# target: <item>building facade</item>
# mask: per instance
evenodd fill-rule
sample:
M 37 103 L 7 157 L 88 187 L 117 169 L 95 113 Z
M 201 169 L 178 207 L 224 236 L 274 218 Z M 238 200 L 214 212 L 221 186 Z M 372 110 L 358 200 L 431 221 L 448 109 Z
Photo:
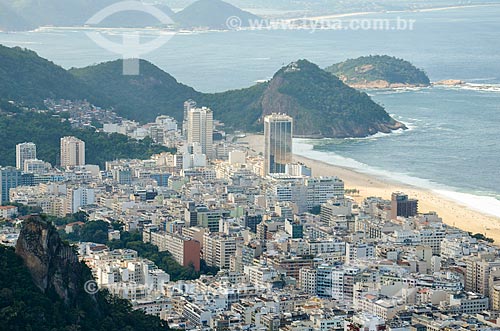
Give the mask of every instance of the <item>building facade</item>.
M 24 170 L 24 165 L 26 160 L 32 160 L 37 158 L 36 153 L 36 146 L 34 143 L 30 142 L 24 142 L 26 143 L 21 143 L 16 145 L 16 168 L 20 170 Z
M 264 118 L 265 153 L 264 168 L 265 174 L 276 173 L 285 173 L 287 164 L 292 163 L 292 159 L 293 151 L 292 147 L 293 127 L 293 119 L 289 116 L 285 114 L 272 114 Z
M 187 136 L 189 145 L 198 144 L 201 146 L 201 152 L 209 158 L 213 158 L 213 111 L 209 108 L 204 107 L 200 108 L 189 108 L 187 114 L 188 118 L 187 125 Z
M 10 202 L 9 190 L 21 185 L 22 179 L 22 172 L 14 167 L 4 167 L 0 169 L 0 191 L 1 203 Z
M 398 216 L 405 217 L 409 217 L 416 216 L 418 212 L 418 200 L 414 199 L 409 199 L 407 195 L 400 192 L 396 192 L 392 194 L 391 201 L 391 218 L 395 220 Z
M 61 138 L 60 150 L 61 158 L 61 167 L 69 167 L 80 166 L 85 165 L 85 143 L 81 140 L 70 136 Z

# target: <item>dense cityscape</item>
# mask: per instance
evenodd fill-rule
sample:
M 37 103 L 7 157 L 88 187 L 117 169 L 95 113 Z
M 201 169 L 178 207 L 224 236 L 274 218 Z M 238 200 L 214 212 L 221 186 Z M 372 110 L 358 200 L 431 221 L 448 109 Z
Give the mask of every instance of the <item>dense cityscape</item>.
M 0 331 L 500 331 L 500 42 L 500 0 L 150 0 L 0 0 Z
M 79 259 L 91 268 L 97 287 L 129 301 L 135 309 L 164 319 L 172 329 L 199 330 L 472 330 L 498 330 L 500 305 L 500 261 L 498 249 L 482 234 L 473 234 L 445 224 L 436 212 L 419 209 L 418 200 L 402 192 L 394 192 L 391 197 L 371 197 L 360 201 L 355 187 L 347 188 L 341 178 L 316 176 L 308 164 L 293 162 L 293 117 L 275 112 L 264 117 L 264 145 L 261 152 L 255 149 L 243 133 L 225 133 L 224 124 L 215 119 L 212 110 L 191 100 L 184 102 L 184 121 L 179 124 L 171 117 L 159 116 L 154 123 L 141 125 L 84 102 L 49 100 L 45 107 L 61 114 L 75 127 L 91 127 L 100 132 L 124 134 L 135 139 L 151 138 L 155 143 L 176 149 L 176 153 L 162 153 L 145 160 L 121 159 L 106 162 L 105 168 L 85 163 L 86 141 L 70 136 L 60 138 L 60 160 L 56 165 L 37 158 L 37 146 L 29 141 L 16 145 L 16 167 L 0 168 L 1 193 L 2 245 L 15 246 L 22 221 L 32 213 L 40 213 L 53 220 L 61 236 L 77 248 Z M 165 260 L 152 258 L 164 253 Z M 135 237 L 135 245 L 126 245 Z

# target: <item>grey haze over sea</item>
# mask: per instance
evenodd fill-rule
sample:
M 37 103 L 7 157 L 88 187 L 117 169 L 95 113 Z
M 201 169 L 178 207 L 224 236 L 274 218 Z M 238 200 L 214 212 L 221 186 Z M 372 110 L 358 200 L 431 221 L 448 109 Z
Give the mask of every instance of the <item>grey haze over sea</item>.
M 165 46 L 144 57 L 185 83 L 203 91 L 219 91 L 249 86 L 256 81 L 270 78 L 282 65 L 304 57 L 323 67 L 346 59 L 369 54 L 388 54 L 403 58 L 426 70 L 432 81 L 454 78 L 464 80 L 472 84 L 464 88 L 437 87 L 402 91 L 368 91 L 370 95 L 398 120 L 407 124 L 410 129 L 387 135 L 380 134 L 364 139 L 344 139 L 296 140 L 295 152 L 304 156 L 351 168 L 358 171 L 434 190 L 468 206 L 500 217 L 500 19 L 500 6 L 493 6 L 398 14 L 394 13 L 365 16 L 361 18 L 405 18 L 417 20 L 413 31 L 293 31 L 254 31 L 187 33 L 175 35 Z M 116 59 L 117 55 L 112 54 L 96 45 L 81 31 L 76 29 L 46 29 L 41 31 L 21 33 L 0 33 L 0 43 L 9 46 L 21 46 L 35 50 L 41 55 L 66 68 L 83 66 Z M 108 38 L 118 38 L 117 31 L 108 30 Z M 153 32 L 146 39 L 155 37 Z

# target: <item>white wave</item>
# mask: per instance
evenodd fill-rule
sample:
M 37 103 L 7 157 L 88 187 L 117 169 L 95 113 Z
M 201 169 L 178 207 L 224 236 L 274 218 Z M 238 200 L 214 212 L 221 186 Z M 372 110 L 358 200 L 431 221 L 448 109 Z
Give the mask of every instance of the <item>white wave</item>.
M 400 134 L 411 131 L 415 130 L 418 127 L 416 123 L 413 122 L 421 122 L 424 120 L 411 118 L 406 118 L 396 114 L 391 114 L 389 115 L 393 118 L 397 118 L 398 121 L 404 124 L 407 128 L 407 130 L 400 129 L 396 130 L 391 133 L 385 135 L 398 134 Z M 407 121 L 410 120 L 411 122 Z
M 438 126 L 433 129 L 441 131 L 453 132 L 454 130 L 452 129 L 440 126 Z
M 397 129 L 399 130 L 395 130 L 390 133 L 386 133 L 380 132 L 376 133 L 376 134 L 365 137 L 357 138 L 356 137 L 352 138 L 343 138 L 346 140 L 377 140 L 378 138 L 382 138 L 401 134 L 405 132 L 405 130 L 401 129 Z
M 500 84 L 484 84 L 470 83 L 466 83 L 461 85 L 446 86 L 440 85 L 442 86 L 435 86 L 435 87 L 443 89 L 452 90 L 469 90 L 483 92 L 500 92 Z
M 486 196 L 476 195 L 447 190 L 432 190 L 440 195 L 467 207 L 474 210 L 493 216 L 500 217 L 500 201 L 494 197 L 490 196 Z
M 408 118 L 410 117 L 406 118 L 411 121 L 420 122 L 421 122 L 424 120 L 415 118 Z
M 397 116 L 393 114 L 390 114 L 391 117 L 397 117 L 399 122 L 403 123 L 407 128 L 406 130 L 401 128 L 390 132 L 391 133 L 376 132 L 378 133 L 365 137 L 360 137 L 342 138 L 345 140 L 376 140 L 380 138 L 384 138 L 403 134 L 416 129 L 417 127 L 418 126 L 413 123 L 402 120 L 404 119 L 400 116 Z M 330 138 L 326 138 L 324 139 L 328 139 Z
M 438 184 L 426 179 L 417 178 L 403 173 L 397 173 L 368 165 L 351 158 L 341 156 L 333 152 L 327 152 L 314 150 L 314 140 L 300 139 L 294 139 L 294 153 L 305 157 L 325 162 L 331 164 L 351 169 L 361 173 L 395 181 L 429 189 L 435 188 Z
M 408 123 L 404 123 L 408 129 L 407 130 L 399 129 L 395 130 L 390 133 L 378 132 L 367 137 L 357 138 L 344 138 L 342 139 L 349 140 L 376 140 L 380 138 L 384 138 L 402 134 L 415 128 L 415 126 L 410 127 L 406 124 Z
M 490 92 L 500 92 L 500 84 L 477 84 L 467 83 L 461 88 L 468 90 L 472 90 Z
M 471 82 L 482 81 L 492 81 L 497 80 L 497 77 L 489 77 L 485 78 L 481 78 L 467 79 L 467 80 Z
M 351 158 L 341 156 L 332 152 L 327 152 L 314 150 L 314 143 L 320 140 L 294 139 L 294 153 L 301 156 L 320 161 L 330 164 L 350 169 L 360 173 L 376 177 L 385 180 L 413 186 L 431 191 L 436 193 L 447 199 L 451 200 L 469 208 L 490 215 L 500 217 L 500 201 L 493 196 L 479 195 L 459 192 L 459 189 L 440 184 L 428 179 L 424 179 L 407 174 L 394 172 L 368 165 Z
M 370 96 L 381 95 L 386 95 L 403 93 L 419 91 L 419 90 L 407 88 L 394 88 L 392 89 L 368 90 L 366 91 L 370 91 L 370 93 L 366 93 Z

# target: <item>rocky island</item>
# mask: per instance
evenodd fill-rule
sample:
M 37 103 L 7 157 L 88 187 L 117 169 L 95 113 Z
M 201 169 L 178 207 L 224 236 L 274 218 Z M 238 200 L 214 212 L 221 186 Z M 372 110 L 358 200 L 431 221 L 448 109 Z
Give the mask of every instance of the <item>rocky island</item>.
M 466 84 L 466 82 L 462 80 L 452 79 L 446 79 L 448 80 L 444 80 L 438 81 L 433 83 L 433 85 L 440 86 L 461 86 Z
M 431 85 L 430 80 L 427 76 L 424 71 L 416 67 L 409 62 L 398 58 L 385 55 L 371 55 L 347 60 L 343 62 L 335 64 L 325 69 L 336 76 L 348 85 L 354 88 L 367 89 L 381 89 L 411 87 L 426 87 Z

